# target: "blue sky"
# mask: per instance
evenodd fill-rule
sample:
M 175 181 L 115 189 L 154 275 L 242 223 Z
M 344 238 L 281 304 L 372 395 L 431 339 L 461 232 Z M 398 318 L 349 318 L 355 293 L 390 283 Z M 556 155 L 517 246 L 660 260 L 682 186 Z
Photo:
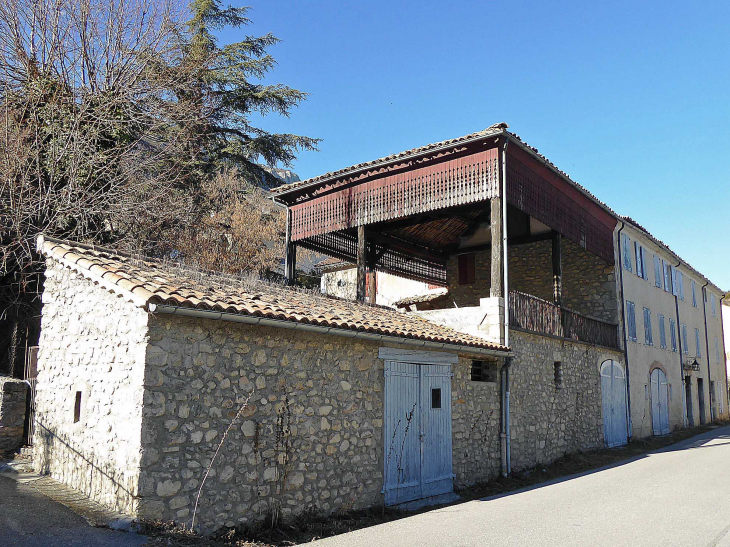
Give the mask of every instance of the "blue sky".
M 724 290 L 730 289 L 730 188 L 730 2 L 472 2 L 362 2 L 253 0 L 233 5 L 251 5 L 252 26 L 236 31 L 222 31 L 221 43 L 237 40 L 242 35 L 272 32 L 283 41 L 269 50 L 279 63 L 267 82 L 282 82 L 312 94 L 288 119 L 268 117 L 260 123 L 268 130 L 303 134 L 323 139 L 318 152 L 302 153 L 292 168 L 303 179 L 416 146 L 467 134 L 501 121 L 619 213 L 633 217 Z

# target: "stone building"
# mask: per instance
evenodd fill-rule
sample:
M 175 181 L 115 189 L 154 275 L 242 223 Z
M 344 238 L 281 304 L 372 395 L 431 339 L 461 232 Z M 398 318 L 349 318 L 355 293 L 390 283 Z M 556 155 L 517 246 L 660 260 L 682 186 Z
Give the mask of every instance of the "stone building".
M 286 276 L 293 280 L 298 246 L 330 256 L 353 281 L 324 289 L 342 298 L 195 271 L 75 243 L 39 238 L 38 249 L 47 259 L 36 398 L 35 456 L 41 469 L 114 509 L 139 517 L 189 522 L 200 490 L 197 521 L 206 530 L 314 510 L 325 512 L 448 498 L 462 487 L 554 460 L 567 453 L 626 443 L 632 433 L 647 434 L 635 413 L 653 409 L 663 392 L 661 377 L 654 400 L 649 385 L 661 367 L 647 367 L 622 335 L 629 330 L 626 300 L 650 285 L 634 289 L 625 272 L 621 239 L 627 233 L 653 242 L 658 257 L 680 260 L 633 223 L 615 213 L 507 129 L 502 123 L 484 131 L 415 149 L 274 189 L 274 198 L 287 208 Z M 726 416 L 728 409 L 726 393 L 706 407 L 707 420 Z M 387 302 L 377 297 L 384 280 L 408 279 L 409 286 L 388 285 Z M 706 331 L 709 343 L 721 332 L 709 314 Z M 718 371 L 709 366 L 703 382 L 719 382 Z M 225 436 L 204 486 L 202 478 Z M 686 278 L 707 281 L 686 266 Z M 403 299 L 414 287 L 426 295 Z M 708 310 L 716 287 L 707 284 Z
M 36 403 L 35 456 L 39 470 L 75 487 L 109 507 L 134 516 L 189 522 L 204 472 L 230 423 L 240 412 L 221 449 L 201 494 L 197 520 L 205 530 L 248 523 L 274 513 L 283 517 L 309 509 L 326 512 L 396 503 L 421 497 L 422 491 L 402 488 L 403 476 L 431 476 L 430 497 L 497 476 L 505 466 L 505 390 L 501 378 L 505 359 L 512 358 L 510 438 L 513 467 L 522 468 L 550 461 L 568 452 L 602 445 L 599 365 L 602 361 L 622 358 L 616 350 L 515 332 L 513 349 L 397 311 L 249 281 L 201 274 L 150 260 L 138 260 L 103 249 L 49 239 L 39 239 L 39 249 L 48 259 Z M 431 439 L 430 461 L 420 461 L 420 439 Z M 554 365 L 563 362 L 559 377 Z

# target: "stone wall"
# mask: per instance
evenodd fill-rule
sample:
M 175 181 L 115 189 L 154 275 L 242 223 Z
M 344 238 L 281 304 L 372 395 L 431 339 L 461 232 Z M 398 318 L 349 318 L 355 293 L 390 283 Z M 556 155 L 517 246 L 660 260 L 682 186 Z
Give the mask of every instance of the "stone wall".
M 15 450 L 21 446 L 23 442 L 24 425 L 26 412 L 26 401 L 28 390 L 28 385 L 20 380 L 0 375 L 0 452 Z
M 618 322 L 614 267 L 566 238 L 562 238 L 563 270 L 563 305 L 577 312 L 611 322 Z M 552 252 L 551 240 L 510 246 L 508 250 L 509 268 L 509 289 L 526 293 L 549 301 L 553 300 Z M 475 283 L 466 285 L 458 285 L 458 256 L 453 256 L 447 262 L 447 278 L 450 300 L 459 307 L 478 306 L 479 300 L 490 296 L 491 274 L 491 250 L 475 252 L 476 264 Z
M 452 366 L 452 431 L 453 453 L 453 471 L 456 476 L 454 482 L 456 489 L 487 481 L 499 475 L 501 470 L 500 437 L 501 405 L 501 388 L 499 382 L 479 382 L 471 381 L 471 358 L 461 356 L 458 364 Z
M 563 294 L 563 306 L 579 313 L 614 323 L 618 321 L 618 316 L 614 267 L 566 238 L 562 238 Z M 549 301 L 553 300 L 552 252 L 551 240 L 509 247 L 509 261 L 510 289 L 530 294 Z
M 332 336 L 203 319 L 181 318 L 161 315 L 151 320 L 146 377 L 140 511 L 143 516 L 189 522 L 203 474 L 229 423 L 249 396 L 248 405 L 224 442 L 200 497 L 197 521 L 205 529 L 249 523 L 273 513 L 283 518 L 310 508 L 327 513 L 343 509 L 368 507 L 382 504 L 383 455 L 383 361 L 377 358 L 378 345 Z
M 598 348 L 585 344 L 510 330 L 510 344 L 515 354 L 511 368 L 511 459 L 513 471 L 537 465 L 548 463 L 570 452 L 582 451 L 603 446 L 602 400 L 600 378 L 600 364 L 609 358 L 623 363 L 623 352 Z M 556 387 L 554 363 L 561 362 L 562 372 L 562 383 Z
M 76 273 L 49 260 L 43 297 L 42 328 L 39 346 L 34 449 L 34 464 L 39 472 L 46 473 L 113 509 L 129 514 L 135 514 L 139 471 L 142 402 L 147 314 Z M 79 417 L 75 422 L 76 394 L 80 394 Z

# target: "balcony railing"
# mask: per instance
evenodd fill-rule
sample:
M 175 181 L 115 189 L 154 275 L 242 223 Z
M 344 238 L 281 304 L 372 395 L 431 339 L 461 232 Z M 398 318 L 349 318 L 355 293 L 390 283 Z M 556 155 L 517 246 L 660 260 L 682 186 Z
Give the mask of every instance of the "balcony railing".
M 555 304 L 521 292 L 511 291 L 509 297 L 509 309 L 510 327 L 517 328 L 531 332 L 575 340 L 612 348 L 619 348 L 618 325 L 588 317 L 560 307 Z

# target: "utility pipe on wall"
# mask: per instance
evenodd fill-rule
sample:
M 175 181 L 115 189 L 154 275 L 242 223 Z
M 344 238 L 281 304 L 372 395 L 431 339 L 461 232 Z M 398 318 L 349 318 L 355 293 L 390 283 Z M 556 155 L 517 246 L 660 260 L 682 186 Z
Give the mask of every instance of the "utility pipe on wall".
M 629 368 L 628 345 L 626 324 L 625 301 L 625 297 L 623 279 L 623 248 L 621 238 L 621 232 L 625 227 L 626 223 L 622 220 L 622 224 L 617 234 L 618 239 L 619 265 L 619 276 L 621 307 L 621 319 L 626 370 L 627 410 L 627 434 L 630 439 L 632 437 L 633 430 L 631 408 L 630 379 Z

